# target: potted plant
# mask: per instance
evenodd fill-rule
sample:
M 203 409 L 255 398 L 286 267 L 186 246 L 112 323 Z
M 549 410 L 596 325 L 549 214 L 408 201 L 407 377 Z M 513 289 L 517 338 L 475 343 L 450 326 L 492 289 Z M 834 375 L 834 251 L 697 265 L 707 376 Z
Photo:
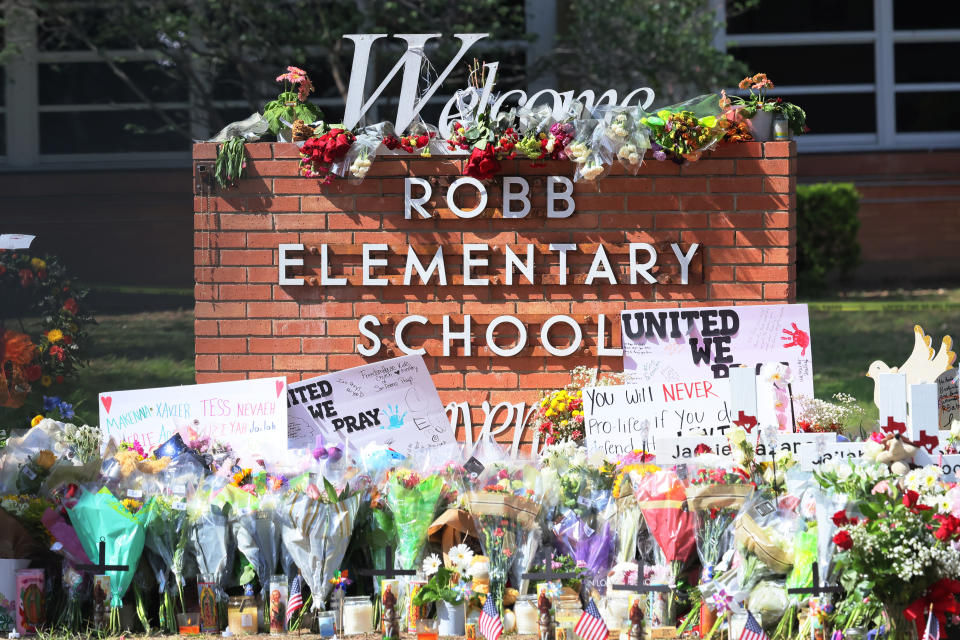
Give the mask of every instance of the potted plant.
M 315 88 L 304 70 L 293 66 L 287 66 L 287 72 L 275 78 L 277 82 L 282 82 L 284 86 L 284 91 L 280 93 L 276 99 L 268 103 L 264 108 L 263 117 L 267 120 L 270 132 L 277 136 L 278 141 L 285 142 L 293 141 L 291 128 L 298 119 L 307 125 L 323 118 L 323 111 L 317 106 L 307 102 L 307 97 Z
M 454 635 L 461 636 L 465 634 L 465 603 L 472 593 L 471 583 L 468 579 L 473 552 L 466 544 L 460 544 L 451 548 L 447 554 L 451 567 L 444 566 L 437 554 L 432 554 L 423 561 L 423 572 L 430 579 L 413 597 L 412 604 L 418 607 L 435 602 L 439 625 L 438 634 L 442 636 Z
M 738 86 L 749 91 L 749 96 L 733 96 L 730 102 L 741 107 L 740 114 L 746 118 L 754 140 L 762 142 L 774 140 L 774 119 L 784 119 L 790 134 L 801 135 L 806 129 L 806 113 L 802 108 L 779 98 L 768 100 L 766 96 L 766 90 L 774 88 L 773 82 L 763 72 L 742 79 Z M 778 133 L 776 139 L 789 139 L 790 136 L 786 130 Z

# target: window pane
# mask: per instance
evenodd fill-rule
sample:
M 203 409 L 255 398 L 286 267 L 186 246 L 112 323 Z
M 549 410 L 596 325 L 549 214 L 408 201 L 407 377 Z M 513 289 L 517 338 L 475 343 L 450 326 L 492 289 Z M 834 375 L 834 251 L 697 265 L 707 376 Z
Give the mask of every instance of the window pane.
M 952 131 L 960 130 L 958 122 L 960 118 L 960 91 L 951 92 L 934 92 L 900 93 L 896 94 L 896 124 L 898 133 L 911 132 Z
M 874 83 L 874 46 L 870 44 L 849 45 L 775 46 L 730 48 L 732 55 L 745 63 L 752 73 L 766 72 L 776 85 L 843 84 Z
M 960 81 L 960 68 L 954 61 L 960 47 L 960 43 L 904 43 L 895 45 L 895 81 L 899 83 L 912 82 L 953 82 Z
M 834 0 L 806 0 L 802 2 L 784 2 L 780 0 L 760 0 L 758 6 L 745 12 L 741 16 L 728 17 L 728 33 L 769 33 L 792 32 L 866 30 L 873 30 L 873 0 L 847 0 L 841 3 Z
M 164 130 L 164 123 L 151 111 L 109 111 L 103 112 L 40 113 L 41 154 L 94 153 L 150 151 L 188 151 L 191 147 L 189 141 L 174 131 Z M 168 111 L 169 115 L 180 123 L 186 121 L 186 112 Z M 146 130 L 140 134 L 137 129 Z
M 59 63 L 55 64 L 40 64 L 39 69 L 39 100 L 41 105 L 54 104 L 99 104 L 123 102 L 143 102 L 105 63 Z M 165 73 L 160 66 L 153 62 L 126 62 L 117 65 L 149 99 L 166 102 L 186 101 L 187 89 Z
M 898 30 L 925 29 L 943 29 L 960 28 L 960 14 L 957 10 L 956 0 L 923 0 L 922 4 L 913 0 L 894 0 L 894 28 Z
M 813 134 L 876 133 L 876 117 L 875 94 L 871 93 L 862 94 L 822 94 L 797 96 L 795 100 L 791 100 L 807 112 L 807 125 Z

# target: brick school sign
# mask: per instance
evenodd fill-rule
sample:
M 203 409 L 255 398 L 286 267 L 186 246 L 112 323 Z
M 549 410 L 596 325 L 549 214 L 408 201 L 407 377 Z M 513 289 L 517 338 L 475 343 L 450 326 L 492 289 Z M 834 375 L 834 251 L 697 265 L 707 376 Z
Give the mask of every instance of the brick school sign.
M 575 366 L 598 366 L 607 371 L 621 371 L 619 311 L 632 308 L 791 302 L 795 292 L 795 142 L 728 144 L 685 166 L 648 159 L 635 177 L 615 166 L 608 178 L 572 183 L 573 162 L 552 162 L 534 168 L 526 161 L 505 161 L 503 174 L 485 184 L 461 176 L 463 159 L 380 155 L 361 185 L 339 180 L 329 187 L 297 176 L 298 150 L 293 144 L 248 144 L 249 164 L 238 189 L 215 193 L 199 187 L 195 200 L 196 366 L 198 383 L 282 374 L 292 381 L 408 353 L 423 354 L 461 440 L 473 441 L 486 429 L 515 447 L 534 441 L 537 435 L 522 427 L 541 392 L 566 385 Z M 195 170 L 215 158 L 215 144 L 194 146 Z

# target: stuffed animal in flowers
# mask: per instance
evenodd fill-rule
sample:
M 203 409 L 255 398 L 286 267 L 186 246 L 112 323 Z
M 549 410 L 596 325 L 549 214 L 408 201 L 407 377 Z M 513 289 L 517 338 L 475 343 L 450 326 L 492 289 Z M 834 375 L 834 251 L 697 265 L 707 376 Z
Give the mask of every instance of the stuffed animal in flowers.
M 918 448 L 908 440 L 895 433 L 884 435 L 879 441 L 881 448 L 876 451 L 875 460 L 888 466 L 891 473 L 900 476 L 906 475 L 910 471 L 913 458 Z

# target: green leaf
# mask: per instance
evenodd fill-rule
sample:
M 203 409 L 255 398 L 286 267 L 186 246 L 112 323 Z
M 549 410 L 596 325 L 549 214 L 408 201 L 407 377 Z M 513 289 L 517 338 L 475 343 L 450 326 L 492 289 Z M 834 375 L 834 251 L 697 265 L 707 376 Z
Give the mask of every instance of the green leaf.
M 331 502 L 338 502 L 338 496 L 335 488 L 333 484 L 329 482 L 326 478 L 323 478 L 324 486 L 325 491 L 327 495 Z

